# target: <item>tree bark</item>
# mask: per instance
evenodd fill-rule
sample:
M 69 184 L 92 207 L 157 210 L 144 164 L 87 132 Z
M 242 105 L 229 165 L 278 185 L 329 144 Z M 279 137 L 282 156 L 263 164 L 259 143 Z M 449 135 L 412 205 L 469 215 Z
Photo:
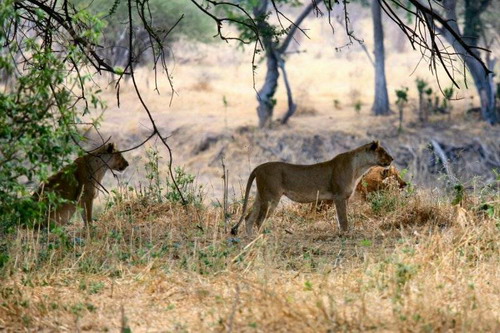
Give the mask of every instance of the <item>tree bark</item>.
M 500 122 L 500 117 L 496 109 L 496 100 L 495 96 L 496 88 L 493 78 L 494 73 L 486 74 L 479 61 L 467 54 L 466 50 L 458 43 L 450 32 L 443 29 L 442 33 L 445 38 L 454 48 L 463 60 L 469 71 L 472 77 L 480 99 L 480 104 L 482 118 L 491 124 L 496 124 Z M 481 4 L 467 1 L 466 5 L 473 6 L 471 5 L 479 4 L 481 8 L 477 8 L 472 10 L 466 11 L 466 16 L 465 29 L 473 36 L 463 36 L 472 45 L 477 47 L 478 35 L 472 32 L 482 11 L 484 11 L 489 3 L 489 1 L 481 1 Z M 463 37 L 457 23 L 456 4 L 456 0 L 444 0 L 443 5 L 448 23 L 456 33 Z M 475 50 L 476 54 L 479 55 L 479 51 Z
M 278 60 L 274 51 L 274 47 L 270 37 L 268 41 L 264 41 L 266 49 L 266 62 L 267 70 L 264 84 L 257 94 L 258 104 L 257 111 L 259 119 L 259 128 L 270 127 L 272 119 L 274 108 L 276 101 L 274 97 L 277 87 L 277 82 L 279 77 L 278 64 Z
M 381 16 L 381 8 L 378 1 L 372 1 L 371 8 L 373 22 L 374 36 L 375 74 L 375 95 L 374 102 L 372 109 L 375 115 L 386 115 L 390 113 L 388 93 L 387 90 L 387 85 L 385 71 L 385 60 L 384 41 L 383 28 Z
M 281 57 L 279 60 L 279 66 L 281 69 L 287 93 L 288 99 L 288 110 L 284 116 L 281 121 L 282 124 L 286 124 L 291 116 L 296 112 L 297 106 L 293 101 L 293 99 L 291 87 L 286 73 L 284 60 Z
M 272 39 L 271 34 L 264 32 L 271 27 L 266 21 L 260 21 L 258 27 L 261 32 L 264 31 L 260 36 L 265 48 L 266 62 L 266 74 L 264 84 L 257 94 L 257 99 L 259 104 L 257 108 L 257 112 L 259 119 L 259 127 L 270 127 L 272 120 L 273 113 L 276 102 L 274 96 L 278 86 L 279 68 L 281 68 L 284 76 L 288 99 L 288 109 L 281 123 L 286 123 L 290 117 L 295 113 L 296 106 L 293 102 L 292 93 L 285 69 L 285 62 L 283 56 L 300 24 L 314 8 L 315 3 L 311 2 L 303 11 L 291 27 L 281 45 L 276 44 Z M 267 8 L 268 1 L 267 0 L 260 3 L 260 6 L 253 9 L 254 17 L 259 17 L 265 15 Z

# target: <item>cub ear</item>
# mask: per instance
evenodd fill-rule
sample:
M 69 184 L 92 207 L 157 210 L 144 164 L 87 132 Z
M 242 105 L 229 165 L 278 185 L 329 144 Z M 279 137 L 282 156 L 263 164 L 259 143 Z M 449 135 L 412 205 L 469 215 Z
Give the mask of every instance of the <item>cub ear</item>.
M 379 141 L 373 141 L 371 144 L 369 149 L 372 150 L 376 150 L 379 146 Z
M 384 179 L 389 177 L 390 175 L 390 169 L 384 169 L 382 173 L 382 175 Z
M 112 153 L 114 150 L 114 143 L 109 143 L 106 149 L 108 153 Z

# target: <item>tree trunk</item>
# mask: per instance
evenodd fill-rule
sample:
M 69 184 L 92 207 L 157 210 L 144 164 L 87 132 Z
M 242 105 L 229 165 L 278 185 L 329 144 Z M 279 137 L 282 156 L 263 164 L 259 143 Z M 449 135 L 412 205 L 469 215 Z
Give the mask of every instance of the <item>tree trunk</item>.
M 258 105 L 257 110 L 259 121 L 259 127 L 269 127 L 271 124 L 274 108 L 276 101 L 274 97 L 277 88 L 279 75 L 278 67 L 281 67 L 284 75 L 289 104 L 289 108 L 282 122 L 285 123 L 295 112 L 296 106 L 293 102 L 290 85 L 285 70 L 285 60 L 282 58 L 294 35 L 301 23 L 315 7 L 315 2 L 311 2 L 299 16 L 287 33 L 287 35 L 281 45 L 274 43 L 270 34 L 271 28 L 266 21 L 259 21 L 258 25 L 258 29 L 262 32 L 260 36 L 265 48 L 267 70 L 264 84 L 257 94 Z M 254 17 L 261 17 L 265 15 L 267 8 L 268 0 L 260 2 L 259 6 L 253 9 Z
M 271 40 L 264 41 L 266 49 L 266 60 L 267 70 L 264 84 L 257 94 L 258 104 L 257 111 L 259 119 L 259 128 L 270 127 L 272 119 L 275 102 L 274 95 L 277 88 L 277 83 L 279 75 L 278 66 L 278 60 L 274 51 L 274 47 Z
M 470 56 L 466 56 L 465 59 L 466 64 L 470 72 L 479 95 L 481 106 L 480 104 L 482 118 L 491 124 L 497 124 L 500 120 L 496 108 L 496 95 L 495 97 L 496 86 L 493 79 L 493 73 L 486 75 L 483 68 L 477 60 Z
M 390 113 L 389 104 L 389 100 L 387 90 L 387 85 L 385 73 L 385 59 L 384 44 L 383 27 L 381 17 L 381 8 L 378 1 L 372 1 L 371 9 L 373 22 L 374 36 L 375 74 L 375 97 L 372 109 L 375 115 L 386 115 Z
M 288 101 L 288 109 L 281 121 L 282 124 L 286 124 L 291 116 L 296 112 L 297 106 L 293 101 L 293 97 L 291 88 L 287 75 L 285 67 L 285 63 L 283 59 L 280 57 L 279 62 L 279 66 L 281 69 L 287 93 Z
M 493 78 L 493 73 L 486 75 L 485 71 L 478 60 L 467 54 L 466 50 L 458 43 L 450 32 L 446 30 L 442 32 L 446 40 L 453 46 L 456 51 L 464 61 L 472 77 L 480 99 L 480 104 L 482 118 L 491 124 L 496 124 L 500 122 L 500 117 L 497 112 L 495 95 L 496 87 Z M 477 8 L 467 11 L 466 16 L 465 28 L 471 36 L 464 36 L 464 40 L 468 40 L 468 45 L 477 46 L 478 35 L 473 33 L 473 28 L 477 23 L 480 14 L 485 8 Z M 446 18 L 451 28 L 458 34 L 463 37 L 457 23 L 456 4 L 456 0 L 445 0 L 443 4 L 445 11 Z M 477 4 L 469 1 L 466 5 L 471 6 Z M 486 7 L 487 1 L 483 3 Z M 479 53 L 476 49 L 476 54 L 479 55 Z

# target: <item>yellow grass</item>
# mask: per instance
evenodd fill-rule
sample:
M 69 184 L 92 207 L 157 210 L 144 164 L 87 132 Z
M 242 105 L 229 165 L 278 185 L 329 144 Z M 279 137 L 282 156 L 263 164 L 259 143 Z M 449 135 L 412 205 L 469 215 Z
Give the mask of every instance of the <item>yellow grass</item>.
M 68 246 L 63 246 L 61 239 L 53 234 L 47 238 L 46 231 L 19 230 L 7 251 L 12 258 L 4 270 L 0 290 L 0 327 L 11 330 L 78 331 L 114 331 L 128 327 L 134 332 L 181 331 L 191 332 L 210 331 L 258 332 L 281 331 L 304 332 L 333 331 L 499 331 L 500 294 L 498 200 L 495 217 L 478 210 L 479 197 L 469 197 L 464 208 L 450 206 L 448 198 L 421 191 L 411 194 L 390 192 L 367 203 L 355 198 L 350 208 L 351 232 L 343 237 L 337 234 L 334 211 L 321 213 L 311 212 L 309 206 L 285 206 L 265 223 L 263 233 L 253 239 L 229 237 L 225 229 L 222 209 L 213 207 L 185 208 L 167 203 L 155 204 L 125 193 L 111 208 L 106 210 L 92 230 L 86 230 L 77 224 L 68 228 Z M 233 204 L 229 209 L 235 220 L 239 215 L 240 204 Z M 377 199 L 383 210 L 373 210 Z

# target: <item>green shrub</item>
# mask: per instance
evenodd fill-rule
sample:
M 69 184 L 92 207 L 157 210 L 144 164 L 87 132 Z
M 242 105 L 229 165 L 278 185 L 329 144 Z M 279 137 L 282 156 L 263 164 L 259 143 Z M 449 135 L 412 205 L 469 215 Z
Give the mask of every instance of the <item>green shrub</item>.
M 64 43 L 65 35 L 49 29 L 42 39 L 38 34 L 48 19 L 43 11 L 37 11 L 35 16 L 25 15 L 33 22 L 26 22 L 26 18 L 21 16 L 22 11 L 17 10 L 13 0 L 5 0 L 0 3 L 0 43 L 2 47 L 0 54 L 0 72 L 3 78 L 8 77 L 9 81 L 0 94 L 0 233 L 12 230 L 19 224 L 30 224 L 39 220 L 44 216 L 46 204 L 31 201 L 31 193 L 35 184 L 48 179 L 49 175 L 63 166 L 80 150 L 74 142 L 81 139 L 76 126 L 80 123 L 79 114 L 88 112 L 90 107 L 104 107 L 98 97 L 99 89 L 87 84 L 91 78 L 88 74 L 71 75 L 78 68 L 83 69 L 88 63 L 85 50 Z M 71 18 L 74 26 L 78 28 L 78 33 L 90 43 L 97 44 L 101 36 L 102 22 L 85 10 L 81 10 Z M 74 88 L 82 87 L 85 91 L 80 97 Z M 57 204 L 58 198 L 50 198 L 50 205 Z M 30 56 L 18 62 L 21 54 Z M 18 35 L 12 38 L 15 28 Z M 28 25 L 34 22 L 41 25 Z M 28 28 L 30 33 L 24 34 Z

